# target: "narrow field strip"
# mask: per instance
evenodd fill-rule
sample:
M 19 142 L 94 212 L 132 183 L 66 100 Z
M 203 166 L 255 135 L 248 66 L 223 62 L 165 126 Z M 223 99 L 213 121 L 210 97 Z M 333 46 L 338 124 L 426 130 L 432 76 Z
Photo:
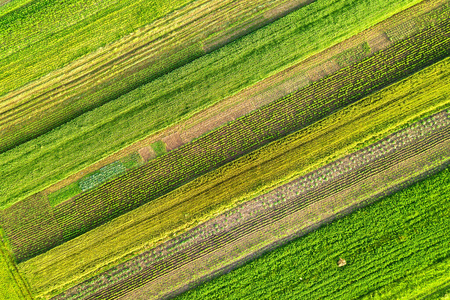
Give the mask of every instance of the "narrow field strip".
M 372 300 L 371 293 L 376 290 L 385 291 L 397 281 L 412 273 L 424 274 L 435 266 L 437 270 L 443 270 L 442 261 L 448 261 L 449 254 L 449 227 L 448 202 L 450 170 L 446 169 L 352 214 L 340 220 L 334 222 L 290 243 L 262 256 L 240 268 L 213 280 L 183 295 L 176 299 L 205 299 L 219 297 L 229 299 L 243 299 L 251 296 L 266 299 L 274 295 L 281 299 L 299 298 L 304 299 L 340 299 L 344 297 L 357 298 L 367 295 Z M 436 270 L 437 281 L 445 282 L 445 274 Z M 337 262 L 341 256 L 348 262 L 346 266 L 338 267 Z M 419 290 L 424 286 L 412 285 L 409 291 Z M 388 293 L 384 295 L 380 293 L 378 298 L 384 299 L 394 295 Z M 401 299 L 402 291 L 393 297 Z
M 334 3 L 331 7 L 315 15 L 301 9 L 212 53 L 201 58 L 123 96 L 81 116 L 47 134 L 4 153 L 0 154 L 2 165 L 2 177 L 10 178 L 7 174 L 15 173 L 15 179 L 13 184 L 6 182 L 1 188 L 0 200 L 4 206 L 6 201 L 10 206 L 12 199 L 16 201 L 41 190 L 101 159 L 108 156 L 130 144 L 170 125 L 178 119 L 187 118 L 193 113 L 215 103 L 228 96 L 310 56 L 367 28 L 376 23 L 365 14 L 356 22 L 352 22 L 349 15 L 341 25 L 324 16 L 342 8 L 342 3 Z M 314 22 L 309 28 L 324 26 L 327 30 L 320 33 L 309 31 L 291 29 L 278 35 L 279 31 L 294 25 L 299 28 L 306 23 Z M 374 14 L 382 16 L 379 21 L 392 15 L 382 13 L 384 10 L 395 13 L 392 7 L 378 3 L 383 8 L 379 11 L 373 9 Z M 336 37 L 334 33 L 342 27 L 346 27 L 342 32 L 343 36 Z M 356 0 L 354 10 L 366 3 Z M 327 5 L 318 1 L 305 6 L 318 5 Z M 248 51 L 250 46 L 254 49 L 260 47 L 261 51 Z M 299 41 L 305 43 L 305 48 L 298 46 Z M 399 7 L 403 2 L 389 3 Z M 358 16 L 346 11 L 353 19 Z M 284 57 L 283 62 L 273 57 Z M 309 42 L 309 38 L 320 43 Z M 317 33 L 323 37 L 318 38 Z M 308 18 L 303 17 L 308 13 Z
M 403 81 L 377 93 L 322 121 L 282 140 L 274 143 L 198 179 L 165 196 L 160 198 L 58 247 L 54 248 L 43 254 L 19 264 L 21 271 L 30 283 L 37 294 L 62 291 L 131 257 L 155 246 L 160 242 L 167 240 L 171 233 L 182 232 L 216 215 L 225 209 L 252 198 L 263 192 L 280 185 L 354 151 L 358 144 L 375 136 L 383 137 L 386 133 L 426 114 L 432 113 L 449 105 L 449 97 L 443 99 L 440 89 L 446 85 L 438 81 L 434 84 L 424 82 L 425 78 L 432 81 L 433 74 L 439 67 L 433 66 L 412 76 L 407 80 Z M 422 82 L 425 86 L 411 95 L 408 82 L 413 83 Z M 329 146 L 326 150 L 316 145 L 323 145 L 325 140 Z M 23 232 L 21 236 L 25 236 L 31 232 Z
M 275 125 L 277 126 L 272 125 L 270 126 L 274 127 L 275 133 L 279 136 L 285 134 L 282 132 L 288 132 L 294 129 L 295 131 L 295 126 L 293 129 L 288 127 L 282 128 L 284 129 L 280 131 L 280 126 L 283 126 L 283 123 L 287 124 L 285 120 L 281 119 L 277 120 L 276 116 L 278 115 L 292 115 L 292 108 L 290 103 L 294 103 L 295 105 L 299 105 L 298 101 L 294 98 L 287 98 L 287 99 L 277 103 L 284 103 L 285 108 L 282 108 L 282 111 L 278 114 L 274 114 L 271 110 L 274 108 L 268 107 L 265 112 L 263 111 L 259 111 L 259 114 L 261 114 L 260 118 L 264 119 L 265 123 L 270 122 L 271 118 L 270 116 L 273 116 L 274 120 L 278 122 L 279 122 L 280 125 Z M 394 48 L 392 49 L 387 49 L 386 51 L 382 51 L 378 53 L 378 56 L 373 56 L 371 59 L 373 60 L 365 60 L 367 61 L 361 63 L 362 65 L 355 66 L 351 67 L 357 72 L 359 72 L 359 68 L 363 69 L 365 65 L 366 67 L 367 68 L 372 69 L 376 62 L 378 60 L 386 64 L 386 68 L 390 63 L 394 64 L 394 62 L 392 62 L 388 59 L 393 59 L 397 59 L 401 61 L 405 58 L 401 56 L 392 57 L 390 53 L 396 53 L 396 55 L 398 55 L 403 52 L 401 52 Z M 326 79 L 321 82 L 322 86 L 339 84 L 342 88 L 343 92 L 347 91 L 346 82 L 341 80 L 341 76 L 345 74 L 352 74 L 353 70 L 352 72 L 350 68 L 346 68 L 348 69 L 344 69 L 341 73 L 337 73 L 336 75 Z M 443 47 L 441 50 L 430 47 L 428 43 L 430 41 L 429 36 L 428 37 L 425 30 L 421 36 L 420 35 L 421 39 L 428 41 L 422 46 L 431 54 L 426 58 L 431 59 L 432 59 L 434 55 L 431 55 L 437 51 L 442 51 L 442 49 L 446 49 L 442 43 L 439 47 Z M 214 135 L 205 136 L 206 141 L 213 139 L 212 145 L 217 143 L 221 141 L 225 142 L 225 144 L 230 144 L 229 143 L 228 139 L 224 136 L 220 137 L 222 135 L 221 131 L 216 131 L 215 130 Z M 325 93 L 320 94 L 320 93 L 322 89 L 318 89 L 319 85 L 313 85 L 309 87 L 300 92 L 307 96 L 304 97 L 311 97 L 307 95 L 311 91 L 320 95 L 321 98 L 332 96 Z M 421 52 L 419 47 L 417 54 L 416 52 L 410 54 L 411 59 L 415 58 L 414 57 L 422 63 L 424 63 L 423 58 L 423 53 Z M 67 233 L 69 233 L 69 237 L 75 233 L 70 233 L 71 230 L 69 226 L 70 224 L 66 222 L 64 224 L 60 224 L 61 228 L 63 228 L 63 226 L 66 233 L 62 233 L 65 237 L 62 239 L 67 239 Z M 263 138 L 260 140 L 264 141 L 265 138 L 266 142 L 277 137 L 275 136 L 270 137 L 272 133 L 268 131 L 262 131 L 261 133 Z M 61 211 L 60 215 L 62 215 L 66 218 L 67 218 L 67 214 L 64 210 L 64 206 L 59 206 L 59 208 L 57 207 L 55 211 L 56 213 L 55 217 L 58 218 L 58 211 Z M 111 218 L 111 214 L 113 213 L 111 210 L 112 205 L 110 205 L 105 202 L 105 204 L 109 207 L 108 209 L 103 211 L 107 216 L 108 214 L 108 218 Z M 382 74 L 382 77 L 376 79 L 380 81 L 380 82 L 384 79 L 389 78 L 388 73 L 384 73 L 385 70 L 380 70 L 379 73 Z M 229 159 L 229 157 L 238 156 L 240 152 L 236 152 L 233 148 L 229 148 L 230 151 L 231 149 L 231 153 L 226 155 L 230 155 L 225 159 Z M 244 127 L 244 129 L 248 131 L 249 127 L 245 118 L 243 118 L 242 120 L 241 118 L 241 123 Z M 156 161 L 152 162 L 146 166 L 147 169 L 152 165 L 158 164 L 158 166 L 161 162 L 161 160 L 154 160 Z M 202 141 L 201 139 L 197 141 L 199 151 L 203 152 L 203 150 L 204 146 L 201 146 Z M 304 114 L 304 108 L 302 102 L 297 110 L 302 114 Z M 207 157 L 208 159 L 211 158 L 211 155 L 215 155 L 214 153 L 205 152 L 207 153 L 203 153 L 203 156 Z M 68 205 L 71 207 L 74 205 L 79 207 L 77 202 L 72 201 L 72 202 L 67 203 L 64 205 Z M 306 125 L 307 124 L 313 121 L 313 119 L 309 119 L 304 117 L 302 117 Z M 252 129 L 254 130 L 251 130 L 251 134 L 253 138 L 258 137 L 259 140 L 260 138 L 254 134 L 259 130 Z M 82 232 L 88 230 L 91 225 L 90 226 L 88 222 L 87 227 L 83 226 L 81 229 Z M 345 79 L 347 80 L 357 80 L 355 79 L 359 76 L 347 76 L 349 77 Z M 179 152 L 175 151 L 168 155 L 175 155 L 175 157 L 179 157 L 177 155 L 183 152 Z M 29 251 L 28 247 L 21 245 L 21 251 Z M 51 244 L 43 247 L 40 249 L 48 249 L 48 247 L 54 245 L 52 242 Z M 265 124 L 261 124 L 260 128 L 261 127 L 267 128 L 264 130 L 266 130 L 271 127 L 263 126 Z M 338 96 L 339 90 L 332 91 Z M 226 131 L 227 127 L 225 126 L 226 127 L 222 127 L 222 132 Z M 190 147 L 189 148 L 193 149 L 192 146 L 194 144 L 190 143 L 192 144 L 186 145 Z M 79 229 L 81 224 L 79 224 L 75 223 L 74 225 L 78 227 Z M 252 120 L 253 117 L 249 116 L 246 120 Z M 295 123 L 292 123 L 292 125 L 297 126 L 302 126 L 301 124 L 299 125 Z M 355 96 L 358 96 L 357 91 L 358 90 L 354 90 Z M 183 169 L 179 169 L 185 174 L 186 170 L 182 168 Z M 170 165 L 174 166 L 172 162 L 168 161 L 169 165 Z M 99 210 L 102 208 L 99 206 L 94 209 Z M 437 35 L 433 34 L 433 37 L 438 38 L 439 38 Z M 347 93 L 344 97 L 348 97 L 351 96 Z M 165 156 L 165 160 L 166 159 L 170 158 L 170 156 Z M 77 211 L 71 209 L 73 214 Z M 60 239 L 56 239 L 56 243 L 61 240 Z M 347 98 L 346 99 L 347 101 L 351 101 L 351 99 Z M 248 145 L 250 143 L 244 139 L 243 141 L 247 142 Z M 366 93 L 370 92 L 370 88 L 368 92 L 366 89 L 365 93 Z M 395 70 L 391 69 L 390 72 L 394 72 Z M 371 87 L 373 88 L 372 89 L 377 87 L 376 85 Z M 127 206 L 128 208 L 126 209 L 131 209 L 132 207 Z M 316 109 L 316 113 L 321 111 Z M 250 144 L 250 149 L 254 146 Z M 183 180 L 181 176 L 178 180 Z M 296 98 L 299 95 L 295 94 L 294 94 Z M 399 47 L 403 45 L 398 43 Z M 364 88 L 368 88 L 366 86 L 362 85 Z M 164 168 L 162 168 L 162 171 L 165 172 Z M 95 205 L 99 204 L 98 200 Z M 315 109 L 314 107 L 310 107 L 311 109 Z M 413 68 L 418 66 L 416 66 L 412 65 Z M 286 108 L 288 113 L 289 114 L 286 114 Z M 29 235 L 24 235 L 25 238 L 25 236 L 29 237 Z M 293 118 L 294 120 L 299 118 Z M 260 142 L 256 143 L 260 145 Z M 193 152 L 196 152 L 195 148 Z M 186 156 L 184 153 L 182 156 Z M 19 254 L 18 257 L 22 257 Z M 408 53 L 404 53 L 405 55 Z M 363 84 L 365 83 L 361 83 L 359 84 Z M 135 170 L 139 172 L 141 171 Z M 438 53 L 440 56 L 439 52 L 437 52 Z M 395 71 L 397 72 L 400 70 Z M 356 88 L 355 86 L 352 87 Z M 263 137 L 266 136 L 266 138 Z M 207 141 L 206 144 L 208 144 Z M 166 180 L 168 180 L 167 177 Z M 82 215 L 86 213 L 81 214 Z M 77 234 L 76 231 L 75 234 Z M 49 239 L 52 240 L 52 238 Z M 430 33 L 432 32 L 431 30 Z M 239 136 L 238 139 L 240 138 Z M 181 147 L 180 150 L 182 149 Z M 194 154 L 197 155 L 199 154 Z
M 178 124 L 169 127 L 158 133 L 147 137 L 82 170 L 47 188 L 43 192 L 48 195 L 51 202 L 57 204 L 78 194 L 73 186 L 78 185 L 76 181 L 91 173 L 130 155 L 140 155 L 144 163 L 158 155 L 152 149 L 152 143 L 165 141 L 167 150 L 173 150 L 230 121 L 240 117 L 262 106 L 289 94 L 327 75 L 329 71 L 323 71 L 320 78 L 309 73 L 316 74 L 316 70 L 321 70 L 331 61 L 335 61 L 334 66 L 341 68 L 360 61 L 376 52 L 391 46 L 390 42 L 379 45 L 372 41 L 382 37 L 384 32 L 393 31 L 402 34 L 402 38 L 407 38 L 434 23 L 445 17 L 445 11 L 450 11 L 445 4 L 449 1 L 424 1 L 344 41 L 324 51 L 313 56 L 290 68 L 263 80 L 252 86 L 230 97 L 224 99 L 218 103 L 196 114 L 190 118 Z M 418 25 L 413 32 L 407 30 L 405 34 L 398 28 L 412 20 Z M 69 196 L 66 190 L 72 191 Z
M 215 218 L 160 246 L 106 272 L 68 291 L 55 299 L 72 299 L 69 295 L 90 299 L 113 299 L 150 281 L 154 281 L 166 274 L 223 247 L 237 239 L 245 239 L 245 236 L 300 210 L 320 200 L 335 195 L 339 198 L 340 189 L 347 189 L 353 185 L 359 185 L 361 180 L 373 177 L 387 169 L 391 170 L 402 161 L 425 154 L 427 150 L 439 147 L 446 138 L 450 140 L 450 115 L 442 112 L 430 118 L 432 124 L 423 125 L 419 122 L 368 147 L 330 164 L 283 186 L 269 193 L 258 197 L 226 213 Z M 152 295 L 157 295 L 155 286 L 164 287 L 169 290 L 173 287 L 164 284 L 164 280 L 153 284 Z M 188 279 L 179 280 L 178 285 L 188 285 Z M 426 155 L 427 161 L 432 161 L 433 155 L 429 151 Z M 343 172 L 335 170 L 341 168 L 345 164 Z M 387 182 L 384 188 L 388 189 L 390 185 Z M 197 266 L 206 263 L 197 261 Z M 199 274 L 191 270 L 188 274 Z M 101 291 L 92 294 L 96 289 Z M 403 181 L 409 180 L 406 176 Z M 303 188 L 305 184 L 310 187 Z M 434 127 L 434 122 L 439 125 Z M 447 127 L 447 132 L 442 130 Z M 376 164 L 385 169 L 380 169 Z M 333 205 L 334 209 L 339 206 Z M 330 207 L 329 203 L 326 208 Z
M 331 112 L 356 100 L 360 97 L 395 79 L 417 68 L 413 61 L 421 66 L 424 62 L 421 47 L 415 52 L 404 51 L 393 47 L 380 52 L 357 65 L 346 68 L 332 76 L 246 116 L 226 125 L 211 133 L 166 155 L 101 186 L 97 189 L 82 194 L 49 210 L 50 223 L 40 216 L 32 214 L 32 210 L 21 209 L 23 205 L 48 207 L 48 203 L 44 195 L 37 196 L 41 203 L 32 198 L 24 202 L 29 204 L 18 204 L 3 212 L 6 222 L 13 225 L 3 225 L 8 232 L 8 236 L 14 236 L 13 249 L 18 260 L 27 259 L 79 235 L 117 216 L 133 209 L 153 199 L 206 172 L 269 142 L 308 125 L 324 117 Z M 443 49 L 430 47 L 430 37 L 438 38 L 431 29 L 414 37 L 415 41 L 422 42 L 422 49 L 429 51 L 428 59 L 432 59 L 443 50 L 447 51 L 443 44 L 439 45 Z M 434 68 L 429 69 L 430 78 L 421 85 L 431 85 L 433 81 L 437 86 L 431 95 L 445 92 L 445 88 L 438 85 L 440 74 L 445 74 L 448 58 Z M 363 82 L 357 79 L 372 71 L 371 81 Z M 19 218 L 20 214 L 27 214 L 22 218 L 28 222 L 15 223 L 7 220 Z M 410 60 L 409 71 L 402 63 L 406 56 Z M 42 226 L 46 226 L 49 230 L 33 230 Z M 397 43 L 397 48 L 404 45 Z M 391 65 L 398 65 L 397 70 Z M 51 226 L 55 221 L 58 226 Z M 421 87 L 411 82 L 417 88 Z
M 162 295 L 173 294 L 172 290 L 179 290 L 186 286 L 190 286 L 201 277 L 209 278 L 211 275 L 211 270 L 217 269 L 228 268 L 227 263 L 231 263 L 232 259 L 229 260 L 224 257 L 230 256 L 235 257 L 241 254 L 245 254 L 239 258 L 246 258 L 254 256 L 252 252 L 258 252 L 262 247 L 265 251 L 269 247 L 266 243 L 270 241 L 270 237 L 282 238 L 288 230 L 287 226 L 293 225 L 293 222 L 289 222 L 289 225 L 284 224 L 276 218 L 269 218 L 266 223 L 272 229 L 266 228 L 254 228 L 250 236 L 244 236 L 245 232 L 239 232 L 237 237 L 241 238 L 234 243 L 230 243 L 232 248 L 223 249 L 218 257 L 213 253 L 202 259 L 191 262 L 187 272 L 182 266 L 178 272 L 170 273 L 170 275 L 162 277 L 160 282 L 153 282 L 150 284 L 130 293 L 123 299 L 146 299 L 150 295 L 157 296 L 158 299 Z M 318 213 L 316 206 L 302 221 L 308 223 L 318 221 L 325 215 L 328 221 L 333 217 L 326 214 L 326 209 L 320 209 Z M 333 213 L 343 214 L 338 205 L 328 205 L 327 209 L 331 209 Z M 187 275 L 181 283 L 179 280 L 181 274 L 196 274 L 190 278 Z M 352 198 L 342 198 L 345 199 L 356 199 L 362 191 L 352 194 Z M 266 235 L 259 239 L 256 233 L 258 229 Z M 199 266 L 203 267 L 200 272 L 193 266 Z M 128 287 L 128 283 L 124 280 L 124 286 Z M 279 242 L 273 241 L 274 245 L 279 245 Z M 293 216 L 288 215 L 284 218 L 292 218 Z M 346 212 L 352 211 L 346 207 Z M 239 265 L 239 260 L 233 262 Z M 382 194 L 382 189 L 377 191 Z M 100 298 L 104 295 L 100 292 Z M 385 188 L 385 183 L 383 183 L 383 188 Z M 140 284 L 145 284 L 144 280 Z M 158 295 L 155 291 L 160 291 Z M 401 173 L 397 176 L 403 176 Z M 227 252 L 232 255 L 226 255 Z M 167 285 L 168 281 L 171 284 Z
M 34 1 L 0 17 L 0 38 L 3 42 L 0 47 L 0 96 L 17 88 L 28 82 L 57 69 L 88 53 L 119 39 L 124 36 L 193 1 L 189 0 L 163 1 L 124 1 L 110 0 L 106 1 L 92 0 L 68 0 L 63 2 L 47 1 Z

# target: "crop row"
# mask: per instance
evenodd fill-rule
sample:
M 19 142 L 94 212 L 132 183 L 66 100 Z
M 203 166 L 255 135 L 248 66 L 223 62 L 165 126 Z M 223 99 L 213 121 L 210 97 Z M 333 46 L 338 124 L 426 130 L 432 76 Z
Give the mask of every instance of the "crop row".
M 449 128 L 450 118 L 448 114 L 441 113 L 424 120 L 438 123 L 422 125 L 417 123 L 372 145 L 278 188 L 247 203 L 196 228 L 169 242 L 143 254 L 70 290 L 55 299 L 71 299 L 70 295 L 92 295 L 85 299 L 110 299 L 133 289 L 205 255 L 266 226 L 315 202 L 341 192 L 342 189 L 346 189 L 403 161 L 420 154 L 449 138 L 450 134 Z M 252 214 L 243 218 L 246 210 Z M 185 242 L 191 240 L 190 244 Z
M 154 79 L 205 54 L 199 42 L 214 34 L 225 34 L 235 21 L 242 19 L 250 21 L 263 11 L 277 8 L 281 0 L 277 0 L 269 5 L 258 5 L 264 1 L 254 2 L 242 1 L 238 3 L 227 1 L 215 1 L 207 3 L 193 3 L 176 12 L 175 17 L 170 15 L 126 38 L 76 62 L 84 68 L 78 72 L 68 72 L 70 65 L 58 70 L 59 80 L 53 81 L 48 78 L 42 79 L 40 83 L 33 83 L 34 89 L 24 88 L 0 98 L 6 105 L 0 105 L 0 129 L 2 129 L 2 144 L 0 149 L 11 147 L 43 133 L 79 115 L 83 112 L 93 109 Z M 52 78 L 58 77 L 55 73 Z
M 304 192 L 315 188 L 324 182 L 329 182 L 338 176 L 348 173 L 354 169 L 366 166 L 372 161 L 381 157 L 385 157 L 394 151 L 412 143 L 417 141 L 418 138 L 430 133 L 430 130 L 434 132 L 441 127 L 450 125 L 450 118 L 444 111 L 424 120 L 427 124 L 416 123 L 410 127 L 388 137 L 351 155 L 349 155 L 311 173 L 278 188 L 274 191 L 258 197 L 254 201 L 259 203 L 257 204 L 250 202 L 243 205 L 198 227 L 179 237 L 173 239 L 156 248 L 138 257 L 140 267 L 144 266 L 148 266 L 150 262 L 156 261 L 168 256 L 180 250 L 180 247 L 185 248 L 206 238 L 213 234 L 216 234 L 230 227 L 230 224 L 237 225 L 251 217 L 266 212 L 268 208 L 273 206 L 276 208 L 279 203 L 288 200 L 294 196 Z M 128 275 L 134 272 L 132 263 L 128 262 L 122 266 Z M 119 273 L 116 270 L 109 274 L 113 276 Z M 90 280 L 89 285 L 93 286 Z
M 424 275 L 444 261 L 448 262 L 448 235 L 449 225 L 447 212 L 449 208 L 448 196 L 450 192 L 449 167 L 437 174 L 378 201 L 372 205 L 307 235 L 275 250 L 247 264 L 241 268 L 224 275 L 186 293 L 178 299 L 206 299 L 215 298 L 238 299 L 284 295 L 283 299 L 323 298 L 330 299 L 354 298 L 371 299 L 382 299 L 402 297 L 412 298 L 399 289 L 391 291 L 390 287 L 395 286 L 400 282 L 410 292 L 425 287 L 413 279 L 417 275 Z M 427 279 L 432 283 L 438 279 L 445 286 L 442 275 L 437 272 L 436 277 Z M 340 257 L 346 259 L 348 265 L 338 268 L 337 263 Z M 273 272 L 282 268 L 283 272 Z
M 357 65 L 348 67 L 329 77 L 303 89 L 298 92 L 226 125 L 147 164 L 101 186 L 97 189 L 83 194 L 54 208 L 55 219 L 63 231 L 63 240 L 68 240 L 166 193 L 195 178 L 267 143 L 306 126 L 338 109 L 347 105 L 370 93 L 447 54 L 450 43 L 450 39 L 435 34 L 435 27 L 373 56 Z M 405 45 L 415 46 L 416 50 L 402 51 Z M 408 65 L 402 64 L 406 60 L 410 61 Z M 37 220 L 38 224 L 44 220 Z M 34 235 L 27 234 L 29 238 Z

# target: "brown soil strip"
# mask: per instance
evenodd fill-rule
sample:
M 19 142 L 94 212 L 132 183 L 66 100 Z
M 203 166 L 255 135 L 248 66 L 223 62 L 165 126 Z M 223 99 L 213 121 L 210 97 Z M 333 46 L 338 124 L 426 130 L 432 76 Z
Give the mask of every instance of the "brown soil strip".
M 222 116 L 230 112 L 233 118 L 239 117 L 309 84 L 310 80 L 303 74 L 309 70 L 325 63 L 338 54 L 357 46 L 366 41 L 374 47 L 373 53 L 386 48 L 392 43 L 387 40 L 383 42 L 386 37 L 384 31 L 405 21 L 412 17 L 424 14 L 449 1 L 425 1 L 404 11 L 373 27 L 302 62 L 256 84 L 196 114 L 189 119 L 150 136 L 125 148 L 102 160 L 45 189 L 44 193 L 48 194 L 58 190 L 80 179 L 84 176 L 101 168 L 132 153 L 149 146 L 153 143 L 177 132 L 180 134 L 183 143 L 187 143 L 231 120 L 231 118 Z M 289 84 L 285 79 L 289 78 Z
M 271 244 L 293 229 L 314 226 L 321 222 L 322 216 L 333 217 L 343 202 L 354 199 L 353 205 L 358 205 L 365 198 L 361 195 L 369 195 L 380 188 L 384 191 L 389 191 L 385 184 L 387 180 L 395 186 L 397 180 L 404 182 L 408 177 L 406 171 L 425 170 L 423 166 L 434 161 L 440 161 L 450 155 L 450 114 L 444 111 L 427 118 L 426 122 L 419 122 L 351 155 L 347 156 L 246 203 L 209 221 L 170 241 L 123 264 L 61 294 L 55 299 L 62 299 L 74 292 L 79 293 L 87 292 L 92 287 L 100 292 L 92 294 L 87 299 L 99 297 L 109 300 L 115 290 L 114 298 L 128 290 L 150 281 L 144 288 L 148 292 L 141 294 L 147 297 L 159 295 L 175 290 L 177 285 L 194 280 L 199 271 L 205 273 L 209 266 L 213 268 L 209 272 L 218 266 L 223 265 L 224 257 L 236 257 L 259 250 L 261 243 Z M 140 294 L 139 290 L 128 295 L 132 299 L 139 299 Z M 251 249 L 251 236 L 255 236 L 257 248 Z M 238 245 L 237 253 L 233 254 L 228 247 L 234 247 Z M 292 227 L 292 222 L 300 222 L 301 226 Z M 261 230 L 264 226 L 271 227 L 272 231 Z M 117 276 L 127 279 L 117 281 Z M 380 177 L 381 181 L 373 180 Z M 106 285 L 111 288 L 103 289 Z M 194 268 L 189 271 L 185 268 Z
M 172 134 L 163 138 L 162 140 L 166 145 L 166 150 L 169 151 L 173 150 L 177 148 L 178 148 L 184 144 L 178 132 L 176 132 Z
M 138 152 L 141 157 L 142 158 L 144 162 L 148 162 L 151 158 L 152 159 L 156 157 L 156 154 L 152 147 L 148 146 L 147 147 L 141 148 Z
M 374 36 L 368 40 L 368 41 L 369 46 L 373 52 L 376 52 L 381 50 L 387 47 L 392 44 L 392 43 L 385 32 L 380 32 L 378 35 Z

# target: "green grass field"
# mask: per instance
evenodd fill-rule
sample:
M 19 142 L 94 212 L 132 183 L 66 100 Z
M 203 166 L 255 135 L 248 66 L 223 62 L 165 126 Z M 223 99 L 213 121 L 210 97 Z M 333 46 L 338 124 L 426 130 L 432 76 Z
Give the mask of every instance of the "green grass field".
M 405 0 L 393 2 L 386 0 L 372 1 L 340 0 L 342 1 L 319 0 L 298 10 L 279 20 L 234 42 L 125 95 L 77 118 L 50 132 L 0 155 L 0 176 L 5 179 L 0 189 L 0 202 L 3 206 L 10 205 L 70 175 L 136 141 L 184 118 L 188 118 L 195 112 L 224 98 L 303 59 L 345 39 L 407 7 L 419 2 L 418 0 Z M 12 173 L 16 176 L 6 176 Z
M 431 295 L 429 299 L 437 299 L 449 292 L 450 222 L 450 168 L 443 171 L 373 204 L 260 257 L 238 269 L 204 284 L 175 299 L 274 299 L 352 299 L 364 297 L 368 299 L 415 299 Z M 348 263 L 342 267 L 338 267 L 337 262 L 341 257 Z
M 227 33 L 238 27 L 241 22 L 252 25 L 250 29 L 255 30 L 262 26 L 261 20 L 266 20 L 261 16 L 274 12 L 274 19 L 281 17 L 285 11 L 281 0 L 274 0 L 269 3 L 259 0 L 249 2 L 244 0 L 232 1 L 215 1 L 197 0 L 172 12 L 118 40 L 84 56 L 67 65 L 9 93 L 0 98 L 0 140 L 4 140 L 0 147 L 0 153 L 45 133 L 54 128 L 82 114 L 118 97 L 203 55 L 210 50 L 205 49 L 210 37 L 215 35 L 224 39 L 223 44 L 229 43 L 238 37 L 228 37 Z M 301 1 L 297 5 L 307 4 Z
M 29 0 L 0 0 L 0 300 L 117 299 L 125 300 L 182 299 L 450 299 L 450 0 Z

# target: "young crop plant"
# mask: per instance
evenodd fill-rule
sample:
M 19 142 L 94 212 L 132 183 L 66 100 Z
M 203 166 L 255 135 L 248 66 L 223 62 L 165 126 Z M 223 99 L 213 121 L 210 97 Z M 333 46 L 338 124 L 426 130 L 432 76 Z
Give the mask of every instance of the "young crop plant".
M 38 138 L 32 143 L 26 143 L 2 154 L 2 170 L 17 174 L 14 183 L 4 182 L 5 191 L 1 191 L 0 202 L 13 199 L 22 199 L 70 175 L 108 155 L 113 153 L 169 125 L 191 116 L 187 113 L 180 117 L 180 109 L 188 102 L 192 113 L 209 106 L 269 76 L 309 57 L 344 39 L 369 27 L 380 20 L 417 2 L 416 0 L 388 1 L 354 1 L 344 9 L 341 2 L 322 0 L 307 5 L 308 9 L 300 9 L 269 25 L 169 73 L 73 120 Z M 32 154 L 37 164 L 28 163 L 31 158 L 28 154 L 32 145 L 41 141 L 48 146 Z M 12 165 L 5 166 L 13 156 L 25 164 L 12 171 Z M 308 26 L 309 30 L 296 30 L 309 22 L 314 22 L 314 26 Z M 332 16 L 333 12 L 344 15 L 336 22 Z M 363 12 L 368 4 L 372 7 L 370 16 Z M 316 31 L 321 27 L 331 29 L 326 31 Z M 33 167 L 41 164 L 41 160 L 49 163 L 42 163 L 42 168 Z M 58 144 L 58 152 L 54 146 L 56 140 Z M 341 32 L 340 37 L 335 36 L 335 32 Z M 318 38 L 316 34 L 321 34 L 323 38 Z M 20 179 L 21 185 L 15 184 Z M 99 123 L 91 122 L 99 119 Z

